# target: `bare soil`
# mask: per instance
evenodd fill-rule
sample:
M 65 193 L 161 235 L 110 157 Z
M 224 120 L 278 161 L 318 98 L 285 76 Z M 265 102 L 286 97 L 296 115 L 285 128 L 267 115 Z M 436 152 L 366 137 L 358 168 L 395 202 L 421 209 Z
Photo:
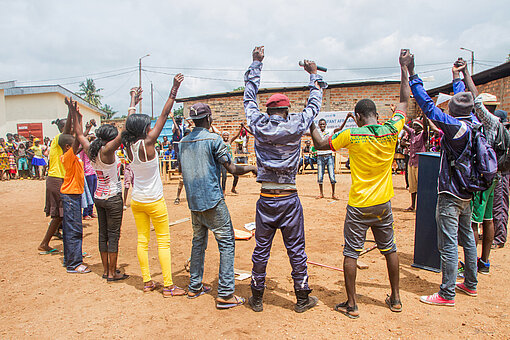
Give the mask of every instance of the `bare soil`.
M 295 300 L 290 273 L 291 269 L 280 233 L 275 238 L 269 265 L 263 313 L 255 313 L 246 305 L 229 310 L 216 310 L 214 301 L 217 284 L 218 252 L 215 240 L 211 235 L 206 257 L 204 282 L 213 285 L 213 293 L 191 301 L 185 297 L 163 298 L 160 290 L 143 294 L 141 276 L 136 254 L 136 229 L 131 211 L 125 211 L 118 264 L 131 278 L 110 284 L 101 278 L 102 270 L 97 243 L 97 220 L 85 221 L 83 250 L 92 256 L 85 259 L 93 271 L 87 275 L 67 274 L 62 265 L 62 255 L 39 255 L 37 249 L 49 222 L 43 212 L 45 185 L 43 181 L 20 180 L 0 183 L 0 338 L 7 338 L 157 338 L 195 339 L 280 338 L 314 339 L 355 337 L 360 338 L 510 338 L 510 294 L 507 285 L 510 246 L 491 252 L 491 275 L 479 275 L 479 295 L 475 298 L 458 293 L 455 307 L 436 307 L 419 303 L 419 296 L 437 292 L 442 275 L 412 267 L 415 214 L 402 211 L 409 206 L 410 195 L 404 188 L 403 176 L 394 176 L 395 196 L 392 201 L 397 242 L 401 264 L 401 293 L 404 309 L 403 313 L 392 313 L 384 303 L 386 294 L 390 293 L 384 257 L 376 250 L 363 255 L 362 260 L 369 265 L 368 269 L 358 271 L 357 283 L 358 301 L 361 317 L 353 321 L 333 310 L 334 305 L 346 300 L 342 272 L 309 265 L 310 286 L 320 301 L 317 307 L 300 315 L 293 311 Z M 297 181 L 305 216 L 306 250 L 310 260 L 342 268 L 343 224 L 350 183 L 349 175 L 338 175 L 337 189 L 340 200 L 315 199 L 318 192 L 315 174 L 298 176 Z M 242 229 L 245 223 L 254 221 L 259 186 L 253 178 L 242 177 L 238 186 L 239 196 L 227 195 L 226 199 L 235 227 Z M 184 288 L 188 283 L 188 274 L 183 267 L 190 253 L 192 233 L 190 221 L 171 226 L 173 272 L 175 283 Z M 185 200 L 178 206 L 173 204 L 177 183 L 165 185 L 165 194 L 171 222 L 191 216 Z M 251 255 L 255 242 L 253 238 L 248 241 L 237 241 L 235 268 L 251 271 Z M 149 247 L 151 271 L 155 281 L 162 282 L 154 233 Z M 247 298 L 251 295 L 248 279 L 236 282 L 236 294 Z M 52 240 L 51 245 L 62 251 L 62 241 Z M 325 183 L 326 195 L 330 194 L 329 184 Z

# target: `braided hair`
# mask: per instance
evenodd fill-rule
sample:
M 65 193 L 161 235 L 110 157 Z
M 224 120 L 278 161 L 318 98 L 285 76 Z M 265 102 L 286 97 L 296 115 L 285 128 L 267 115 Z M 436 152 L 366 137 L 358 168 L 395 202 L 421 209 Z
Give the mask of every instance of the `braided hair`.
M 98 128 L 95 133 L 97 138 L 90 144 L 89 151 L 89 157 L 92 162 L 94 162 L 101 148 L 109 142 L 114 139 L 118 136 L 118 132 L 117 128 L 111 125 L 107 124 Z

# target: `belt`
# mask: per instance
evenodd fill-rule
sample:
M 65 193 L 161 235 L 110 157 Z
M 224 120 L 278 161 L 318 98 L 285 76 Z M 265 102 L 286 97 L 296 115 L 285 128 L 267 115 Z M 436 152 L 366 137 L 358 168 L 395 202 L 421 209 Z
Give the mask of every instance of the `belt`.
M 292 194 L 297 193 L 297 189 L 261 189 L 261 193 L 260 195 L 264 197 L 283 197 L 288 196 Z

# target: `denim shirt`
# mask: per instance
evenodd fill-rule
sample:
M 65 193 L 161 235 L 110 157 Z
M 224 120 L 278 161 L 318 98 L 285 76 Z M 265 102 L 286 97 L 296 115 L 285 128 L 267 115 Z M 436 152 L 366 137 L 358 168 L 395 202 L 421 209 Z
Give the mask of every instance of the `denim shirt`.
M 192 211 L 200 212 L 214 208 L 220 201 L 224 198 L 220 183 L 220 171 L 222 164 L 228 164 L 232 161 L 226 145 L 218 134 L 209 132 L 206 128 L 195 127 L 192 132 L 181 140 L 179 144 L 179 158 L 189 209 Z
M 257 182 L 268 182 L 284 184 L 295 184 L 295 178 L 297 173 L 300 156 L 301 136 L 309 129 L 312 122 L 319 112 L 322 101 L 322 89 L 328 86 L 318 74 L 311 74 L 309 83 L 310 93 L 306 107 L 301 113 L 289 113 L 287 119 L 277 115 L 269 115 L 259 110 L 257 102 L 257 94 L 260 83 L 260 78 L 262 63 L 258 61 L 254 61 L 246 72 L 244 78 L 245 82 L 244 99 L 244 105 L 247 122 L 255 138 L 255 150 L 258 171 Z M 320 88 L 315 87 L 315 81 L 319 82 Z
M 462 189 L 460 185 L 454 176 L 450 177 L 448 160 L 445 154 L 445 147 L 452 151 L 455 157 L 460 156 L 471 136 L 471 124 L 478 122 L 473 115 L 464 117 L 454 117 L 441 111 L 434 103 L 423 87 L 423 81 L 416 75 L 412 75 L 409 82 L 414 97 L 423 112 L 436 126 L 442 130 L 444 134 L 441 140 L 441 159 L 438 182 L 438 193 L 448 193 L 463 200 L 471 200 L 472 194 Z M 461 90 L 461 84 L 454 84 L 454 89 Z

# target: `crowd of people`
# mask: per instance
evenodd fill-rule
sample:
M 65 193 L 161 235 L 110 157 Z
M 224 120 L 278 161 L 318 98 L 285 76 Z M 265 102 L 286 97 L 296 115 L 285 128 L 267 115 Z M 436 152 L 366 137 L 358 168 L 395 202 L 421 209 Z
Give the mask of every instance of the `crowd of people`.
M 436 215 L 439 251 L 441 255 L 442 282 L 438 292 L 419 298 L 423 303 L 447 306 L 454 306 L 456 290 L 471 296 L 477 296 L 477 272 L 487 274 L 490 268 L 489 255 L 494 240 L 499 248 L 505 246 L 508 217 L 508 173 L 498 163 L 503 154 L 496 144 L 506 130 L 500 120 L 506 120 L 506 112 L 495 112 L 484 105 L 485 94 L 479 95 L 462 59 L 455 61 L 453 68 L 454 96 L 450 99 L 446 113 L 437 107 L 423 88 L 423 82 L 414 71 L 414 57 L 409 50 L 401 50 L 399 58 L 401 73 L 400 98 L 389 121 L 380 123 L 375 103 L 369 99 L 360 100 L 346 120 L 352 118 L 359 127 L 326 132 L 326 121 L 313 122 L 321 110 L 323 90 L 327 85 L 314 62 L 305 60 L 303 67 L 309 75 L 309 98 L 302 112 L 290 113 L 290 99 L 283 94 L 274 94 L 265 102 L 266 112 L 260 110 L 257 98 L 264 58 L 264 46 L 253 49 L 251 64 L 245 74 L 244 105 L 247 122 L 233 138 L 212 126 L 212 112 L 207 104 L 197 103 L 190 107 L 188 129 L 174 118 L 171 110 L 184 76 L 176 74 L 168 99 L 152 129 L 149 115 L 136 114 L 135 106 L 142 99 L 140 87 L 131 89 L 127 121 L 120 132 L 112 125 L 101 125 L 93 138 L 87 137 L 91 124 L 84 126 L 78 104 L 67 97 L 68 117 L 56 123 L 60 131 L 45 150 L 49 162 L 46 183 L 46 215 L 52 219 L 39 249 L 44 254 L 55 252 L 48 242 L 62 224 L 65 267 L 68 273 L 84 274 L 91 271 L 83 261 L 82 244 L 84 211 L 93 218 L 90 201 L 95 204 L 99 229 L 99 243 L 104 279 L 116 282 L 130 277 L 117 268 L 118 244 L 124 211 L 130 206 L 138 232 L 137 253 L 145 292 L 154 291 L 158 285 L 151 277 L 148 252 L 151 225 L 155 228 L 159 260 L 163 276 L 163 296 L 197 298 L 213 289 L 202 283 L 209 230 L 214 234 L 220 254 L 216 307 L 221 310 L 245 304 L 245 298 L 235 295 L 234 265 L 235 241 L 229 210 L 224 199 L 227 172 L 235 176 L 231 192 L 235 193 L 238 176 L 252 171 L 262 187 L 256 209 L 255 247 L 252 256 L 251 295 L 247 301 L 254 312 L 262 312 L 266 282 L 266 270 L 275 233 L 280 229 L 291 265 L 296 299 L 295 312 L 302 313 L 316 306 L 318 298 L 311 295 L 305 247 L 304 216 L 296 185 L 296 178 L 300 165 L 313 165 L 301 156 L 302 135 L 309 135 L 317 152 L 319 198 L 324 197 L 323 176 L 327 168 L 332 188 L 332 197 L 336 199 L 333 153 L 343 148 L 348 148 L 352 181 L 344 225 L 344 275 L 347 300 L 336 305 L 335 310 L 351 318 L 359 318 L 356 296 L 357 259 L 363 250 L 367 231 L 371 227 L 378 248 L 385 257 L 391 289 L 385 301 L 392 312 L 401 312 L 403 308 L 399 290 L 399 260 L 394 235 L 391 199 L 394 195 L 392 173 L 396 149 L 401 146 L 409 149 L 408 174 L 412 205 L 409 210 L 414 210 L 417 191 L 418 153 L 427 150 L 430 129 L 436 139 L 432 144 L 441 154 Z M 178 287 L 172 280 L 169 222 L 160 173 L 160 152 L 174 153 L 176 169 L 183 174 L 176 198 L 184 186 L 193 230 L 190 263 L 190 280 L 187 288 Z M 246 159 L 234 159 L 231 144 L 235 143 L 236 155 L 245 153 L 242 140 L 252 135 L 255 141 L 256 166 L 249 165 Z M 422 117 L 406 124 L 406 115 L 411 92 L 422 110 Z M 501 229 L 495 239 L 492 211 L 495 206 L 496 187 L 502 205 L 496 230 Z M 168 118 L 174 119 L 174 138 L 157 141 Z M 477 257 L 478 224 L 482 224 L 482 255 Z M 120 174 L 122 165 L 117 154 L 125 155 L 124 192 Z M 458 265 L 458 244 L 464 248 L 464 260 L 460 269 Z M 464 177 L 465 171 L 484 173 L 475 183 L 472 176 Z M 127 190 L 132 187 L 131 201 L 127 203 Z M 83 198 L 87 189 L 92 199 Z

